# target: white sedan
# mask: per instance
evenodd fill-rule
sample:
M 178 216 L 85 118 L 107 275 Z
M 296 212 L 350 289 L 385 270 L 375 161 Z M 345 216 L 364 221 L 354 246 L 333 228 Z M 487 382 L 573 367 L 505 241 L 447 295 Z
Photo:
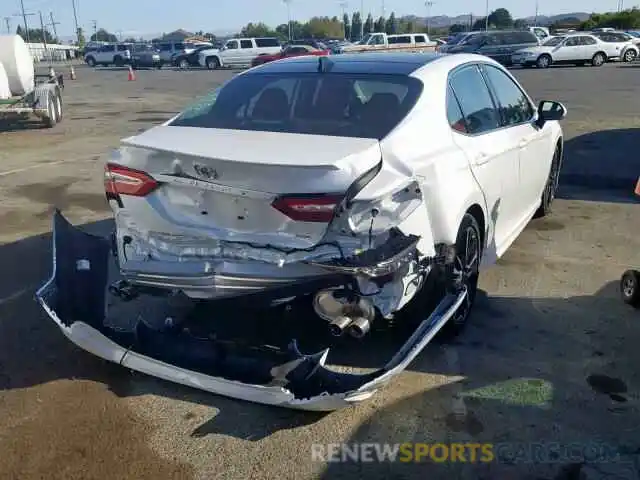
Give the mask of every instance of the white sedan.
M 270 63 L 244 72 L 164 124 L 124 140 L 105 166 L 105 191 L 114 212 L 116 229 L 111 243 L 73 228 L 58 211 L 54 220 L 54 275 L 38 292 L 40 303 L 69 339 L 88 351 L 126 367 L 197 388 L 250 401 L 310 410 L 332 410 L 365 399 L 406 367 L 442 328 L 457 335 L 467 322 L 474 303 L 480 270 L 502 256 L 534 216 L 548 214 L 554 198 L 564 151 L 560 121 L 567 112 L 559 102 L 544 101 L 536 105 L 510 73 L 494 61 L 479 55 L 391 54 L 363 53 L 330 57 L 301 57 Z M 413 333 L 390 360 L 374 372 L 361 375 L 340 373 L 326 364 L 333 335 L 363 340 L 373 325 L 392 321 L 413 324 Z M 173 317 L 167 326 L 152 327 L 142 313 L 121 323 L 135 327 L 123 331 L 105 320 L 118 298 L 123 301 L 148 295 L 176 297 L 201 305 L 236 305 L 232 319 L 212 318 L 194 326 L 192 317 Z M 259 334 L 244 312 L 247 304 L 273 309 L 307 305 L 310 313 L 299 320 L 324 332 L 313 341 L 327 343 L 316 354 L 302 354 L 293 333 L 284 347 Z M 233 323 L 246 339 L 226 338 L 220 326 Z M 119 280 L 107 286 L 112 251 Z
M 540 68 L 547 68 L 553 65 L 582 65 L 589 64 L 599 68 L 610 60 L 622 59 L 626 61 L 631 61 L 638 57 L 638 48 L 631 41 L 621 42 L 605 41 L 598 36 L 601 34 L 576 33 L 567 35 L 553 37 L 547 40 L 541 45 L 518 50 L 512 56 L 512 64 L 525 67 L 536 66 Z

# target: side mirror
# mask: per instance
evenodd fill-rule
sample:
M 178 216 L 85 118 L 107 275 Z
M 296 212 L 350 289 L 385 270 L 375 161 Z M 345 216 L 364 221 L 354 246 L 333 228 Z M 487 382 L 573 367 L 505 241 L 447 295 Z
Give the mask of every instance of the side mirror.
M 567 111 L 566 107 L 562 104 L 555 101 L 543 100 L 539 103 L 538 108 L 536 124 L 541 127 L 548 121 L 559 121 L 565 118 Z

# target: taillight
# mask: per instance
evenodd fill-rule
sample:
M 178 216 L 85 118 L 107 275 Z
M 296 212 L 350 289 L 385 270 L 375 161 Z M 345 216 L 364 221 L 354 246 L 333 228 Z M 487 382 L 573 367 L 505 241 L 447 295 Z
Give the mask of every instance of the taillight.
M 104 179 L 105 191 L 107 194 L 120 195 L 127 195 L 141 197 L 146 196 L 158 187 L 158 182 L 144 172 L 132 169 L 119 165 L 107 163 L 105 167 L 105 175 Z
M 332 220 L 336 209 L 342 200 L 343 196 L 327 195 L 303 195 L 299 196 L 285 196 L 277 198 L 272 204 L 273 207 L 294 221 L 313 222 L 320 222 L 327 223 Z

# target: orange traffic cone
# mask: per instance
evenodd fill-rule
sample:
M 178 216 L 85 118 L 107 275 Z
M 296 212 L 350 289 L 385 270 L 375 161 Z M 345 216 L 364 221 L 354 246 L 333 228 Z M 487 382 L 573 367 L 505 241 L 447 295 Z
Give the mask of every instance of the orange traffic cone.
M 135 81 L 136 79 L 135 74 L 131 66 L 129 66 L 128 69 L 128 81 Z
M 76 74 L 73 65 L 71 65 L 70 68 L 70 80 L 76 80 Z

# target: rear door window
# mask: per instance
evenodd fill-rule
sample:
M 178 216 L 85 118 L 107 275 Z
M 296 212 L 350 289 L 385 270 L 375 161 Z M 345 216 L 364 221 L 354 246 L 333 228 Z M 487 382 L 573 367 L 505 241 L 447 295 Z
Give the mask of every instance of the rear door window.
M 486 83 L 477 65 L 469 65 L 456 70 L 450 77 L 450 85 L 458 100 L 465 119 L 467 129 L 470 134 L 480 134 L 489 132 L 501 127 L 501 120 L 499 112 L 494 103 Z
M 447 117 L 450 127 L 458 132 L 467 133 L 467 129 L 463 113 L 456 97 L 450 85 L 449 85 L 447 89 L 446 105 L 447 111 Z
M 425 36 L 423 35 L 415 35 L 415 37 L 414 38 L 416 43 L 426 43 L 427 41 Z
M 249 49 L 253 48 L 253 44 L 251 40 L 241 40 L 241 48 L 244 49 Z
M 280 45 L 278 40 L 275 38 L 257 38 L 255 40 L 257 47 L 261 48 L 264 47 L 277 47 Z

